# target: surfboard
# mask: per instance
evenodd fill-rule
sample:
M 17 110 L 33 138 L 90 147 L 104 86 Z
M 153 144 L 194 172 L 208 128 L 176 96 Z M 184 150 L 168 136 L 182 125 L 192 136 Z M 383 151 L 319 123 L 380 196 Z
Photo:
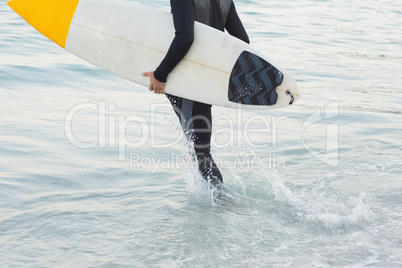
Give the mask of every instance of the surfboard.
M 64 49 L 94 65 L 126 79 L 148 87 L 150 78 L 141 76 L 142 72 L 155 70 L 166 54 L 175 35 L 172 14 L 137 3 L 131 3 L 115 0 L 12 0 L 7 3 L 12 9 L 37 30 Z M 169 75 L 165 92 L 201 102 L 225 107 L 253 109 L 270 109 L 283 107 L 293 104 L 300 96 L 296 82 L 284 68 L 258 50 L 238 39 L 200 23 L 196 22 L 194 27 L 195 35 L 194 43 L 185 57 Z

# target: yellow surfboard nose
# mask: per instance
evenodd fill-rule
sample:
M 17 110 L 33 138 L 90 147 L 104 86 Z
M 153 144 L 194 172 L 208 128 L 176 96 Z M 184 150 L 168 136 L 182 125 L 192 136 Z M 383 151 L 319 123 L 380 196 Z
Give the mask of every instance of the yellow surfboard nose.
M 64 48 L 72 19 L 79 1 L 80 0 L 10 0 L 7 4 L 18 14 L 32 26 L 44 35 L 57 44 Z

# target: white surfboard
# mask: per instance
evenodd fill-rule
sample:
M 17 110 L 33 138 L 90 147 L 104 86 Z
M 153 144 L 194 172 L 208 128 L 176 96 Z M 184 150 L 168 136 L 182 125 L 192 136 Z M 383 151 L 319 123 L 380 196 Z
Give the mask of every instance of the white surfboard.
M 167 53 L 175 32 L 171 13 L 144 6 L 140 4 L 106 0 L 12 0 L 7 3 L 22 17 L 40 32 L 73 54 L 99 67 L 124 78 L 145 86 L 149 86 L 149 78 L 141 76 L 141 72 L 155 70 Z M 299 91 L 294 80 L 285 69 L 253 47 L 227 34 L 196 22 L 195 26 L 195 40 L 190 50 L 169 76 L 166 91 L 171 94 L 205 103 L 226 107 L 239 107 L 253 109 L 269 109 L 287 106 L 295 102 L 299 97 Z

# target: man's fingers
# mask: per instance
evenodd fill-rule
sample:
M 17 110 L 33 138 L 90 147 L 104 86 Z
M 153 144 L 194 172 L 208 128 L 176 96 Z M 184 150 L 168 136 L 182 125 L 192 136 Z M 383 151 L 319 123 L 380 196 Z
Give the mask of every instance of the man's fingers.
M 164 94 L 164 91 L 165 83 L 162 83 L 156 80 L 153 76 L 153 72 L 144 72 L 143 71 L 142 76 L 146 77 L 150 77 L 150 80 L 149 91 L 154 91 L 155 94 Z
M 142 76 L 146 77 L 150 77 L 151 78 L 151 82 L 149 87 L 149 91 L 153 91 L 152 78 L 152 73 L 154 72 L 144 72 L 143 71 Z
M 154 88 L 154 93 L 157 94 L 161 94 L 162 89 L 160 88 Z

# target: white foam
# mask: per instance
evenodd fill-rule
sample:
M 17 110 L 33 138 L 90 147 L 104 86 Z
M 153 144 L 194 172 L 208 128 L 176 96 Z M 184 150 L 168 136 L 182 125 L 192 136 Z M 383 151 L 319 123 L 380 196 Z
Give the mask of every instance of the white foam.
M 189 192 L 190 196 L 202 202 L 204 201 L 211 202 L 211 204 L 214 204 L 214 192 L 218 189 L 213 189 L 210 184 L 203 178 L 199 171 L 198 165 L 192 143 L 187 141 L 186 145 L 187 153 L 185 157 L 187 160 L 186 170 L 184 176 L 186 184 L 186 190 Z
M 293 191 L 284 184 L 277 170 L 270 168 L 260 168 L 271 187 L 276 200 L 283 202 L 292 206 L 297 210 L 297 215 L 309 221 L 323 226 L 328 229 L 348 228 L 354 226 L 361 227 L 373 218 L 374 214 L 368 205 L 364 204 L 365 193 L 360 193 L 358 197 L 344 197 L 342 193 L 327 193 L 326 190 L 329 186 L 313 186 L 304 190 L 299 192 Z

